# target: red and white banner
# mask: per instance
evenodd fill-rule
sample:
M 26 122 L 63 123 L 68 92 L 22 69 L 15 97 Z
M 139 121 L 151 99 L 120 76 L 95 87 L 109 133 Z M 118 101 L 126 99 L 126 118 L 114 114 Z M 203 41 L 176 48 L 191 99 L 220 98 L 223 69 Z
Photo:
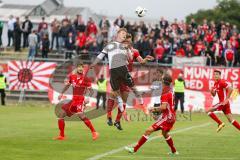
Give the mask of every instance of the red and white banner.
M 209 91 L 214 84 L 213 75 L 214 70 L 216 69 L 221 70 L 222 74 L 221 73 L 222 77 L 221 78 L 226 80 L 232 84 L 233 88 L 239 89 L 240 91 L 240 68 L 219 68 L 201 67 L 193 67 L 185 66 L 184 69 L 184 78 L 186 85 L 187 88 L 192 90 L 205 91 Z
M 213 98 L 209 92 L 202 91 L 204 92 L 189 90 L 185 90 L 185 104 L 184 102 L 185 110 L 188 111 L 190 110 L 195 111 L 204 111 L 209 108 L 213 106 L 213 105 L 218 103 L 219 101 L 217 96 L 214 97 Z M 234 96 L 233 95 L 230 101 L 231 109 L 231 110 L 233 114 L 240 114 L 240 105 L 239 107 L 240 101 L 240 96 L 238 95 Z
M 48 62 L 44 62 L 24 61 L 9 61 L 8 64 L 8 75 L 9 89 L 12 90 L 19 90 L 23 89 L 32 90 L 48 90 L 49 84 L 49 79 L 52 75 L 52 74 L 56 67 L 56 63 Z
M 180 68 L 180 69 L 184 67 L 184 65 L 191 66 L 206 66 L 206 59 L 207 61 L 206 57 L 200 56 L 202 57 L 198 56 L 200 57 L 181 57 L 173 56 L 172 61 L 173 67 L 176 68 Z

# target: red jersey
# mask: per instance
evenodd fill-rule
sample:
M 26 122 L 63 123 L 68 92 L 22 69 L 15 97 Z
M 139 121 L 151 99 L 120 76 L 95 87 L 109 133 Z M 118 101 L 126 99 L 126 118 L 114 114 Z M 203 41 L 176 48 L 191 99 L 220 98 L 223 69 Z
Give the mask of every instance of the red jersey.
M 81 47 L 85 46 L 86 42 L 86 38 L 87 39 L 85 35 L 86 34 L 82 34 L 80 37 L 80 34 L 77 38 L 79 48 L 80 47 Z
M 219 102 L 223 102 L 226 98 L 227 94 L 228 94 L 227 89 L 230 85 L 229 84 L 226 80 L 220 79 L 222 80 L 216 81 L 215 81 L 214 85 L 214 89 L 216 90 L 219 100 Z
M 163 93 L 161 96 L 161 103 L 167 103 L 167 107 L 166 109 L 162 111 L 162 118 L 167 117 L 169 119 L 175 119 L 175 112 L 173 108 L 174 106 L 174 97 L 172 92 L 170 91 L 171 92 Z
M 138 58 L 140 55 L 139 51 L 136 49 L 132 48 L 130 54 L 128 54 L 128 63 L 129 61 L 128 68 L 129 72 L 132 72 L 133 68 L 133 64 L 134 60 Z
M 205 46 L 203 44 L 197 43 L 195 46 L 194 51 L 195 55 L 200 55 L 200 52 L 204 50 L 205 50 Z
M 80 100 L 84 99 L 84 95 L 86 91 L 87 88 L 91 87 L 91 80 L 89 78 L 85 77 L 84 76 L 83 74 L 79 74 L 75 73 L 76 74 L 71 74 L 68 79 L 68 83 L 72 85 L 73 89 L 73 100 Z
M 229 61 L 233 61 L 234 57 L 234 50 L 230 49 L 226 49 L 224 52 L 224 56 L 225 55 L 227 60 Z
M 87 35 L 91 35 L 89 34 L 94 33 L 95 36 L 97 33 L 97 28 L 95 24 L 96 23 L 90 23 L 92 22 L 88 23 L 87 28 Z

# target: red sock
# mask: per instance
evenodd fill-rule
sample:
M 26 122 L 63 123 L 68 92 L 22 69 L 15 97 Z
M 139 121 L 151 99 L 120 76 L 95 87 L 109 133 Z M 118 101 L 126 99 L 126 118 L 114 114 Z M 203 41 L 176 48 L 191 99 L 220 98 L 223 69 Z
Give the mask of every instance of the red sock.
M 233 124 L 239 131 L 240 129 L 240 124 L 235 120 L 233 120 L 232 122 L 232 126 Z
M 171 149 L 172 153 L 175 153 L 176 151 L 176 147 L 175 149 L 173 141 L 170 135 L 166 140 L 167 143 Z
M 58 126 L 60 131 L 59 135 L 63 137 L 65 136 L 64 133 L 65 123 L 64 119 L 58 119 Z
M 118 107 L 118 113 L 115 121 L 118 122 L 120 122 L 120 120 L 122 116 L 124 111 L 125 111 L 126 105 L 127 104 L 123 104 L 123 112 L 121 112 L 121 111 Z
M 216 121 L 219 125 L 223 123 L 221 121 L 213 112 L 209 112 L 208 115 L 215 121 Z
M 112 111 L 114 106 L 114 102 L 116 102 L 112 99 L 110 97 L 107 101 L 107 116 L 108 118 L 112 118 Z
M 92 132 L 96 132 L 91 122 L 88 118 L 86 118 L 83 120 L 86 125 L 91 131 Z
M 148 137 L 144 135 L 143 135 L 139 141 L 138 140 L 138 144 L 134 147 L 134 152 L 137 152 L 140 147 L 148 140 Z

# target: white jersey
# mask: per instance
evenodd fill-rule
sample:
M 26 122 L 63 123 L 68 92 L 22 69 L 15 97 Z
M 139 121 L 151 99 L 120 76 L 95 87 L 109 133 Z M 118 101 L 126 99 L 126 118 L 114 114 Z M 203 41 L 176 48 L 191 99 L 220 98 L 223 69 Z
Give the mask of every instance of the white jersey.
M 109 64 L 109 68 L 111 69 L 120 67 L 129 65 L 128 64 L 128 51 L 121 43 L 114 41 L 115 42 L 110 42 L 102 51 L 98 56 L 99 59 L 103 59 L 107 54 L 108 56 Z
M 153 81 L 151 86 L 150 87 L 151 91 L 152 89 L 151 103 L 154 104 L 160 104 L 160 100 L 162 92 L 162 82 L 160 81 Z

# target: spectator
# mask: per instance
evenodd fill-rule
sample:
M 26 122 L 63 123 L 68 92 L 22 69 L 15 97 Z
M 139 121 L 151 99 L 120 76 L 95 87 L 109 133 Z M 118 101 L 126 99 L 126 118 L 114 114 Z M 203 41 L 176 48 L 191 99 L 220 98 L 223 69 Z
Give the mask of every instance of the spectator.
M 45 21 L 45 17 L 42 17 L 42 22 L 39 23 L 38 28 L 38 34 L 42 29 L 43 28 L 48 28 L 48 25 Z
M 72 57 L 73 51 L 74 53 L 75 45 L 75 38 L 73 37 L 73 33 L 71 32 L 69 32 L 68 37 L 65 42 L 65 49 L 66 47 L 65 55 L 65 59 L 71 59 Z
M 216 65 L 220 65 L 223 64 L 222 57 L 223 48 L 221 44 L 220 45 L 220 40 L 218 40 L 213 44 L 212 51 L 214 55 L 214 62 L 212 62 Z
M 48 58 L 49 49 L 50 47 L 50 43 L 48 34 L 45 34 L 42 40 L 42 44 L 41 48 L 42 52 L 42 58 Z
M 149 41 L 149 37 L 147 36 L 145 36 L 141 44 L 142 48 L 143 57 L 147 57 L 145 56 L 150 55 L 151 51 L 150 42 Z
M 82 15 L 76 15 L 76 19 L 74 21 L 74 26 L 76 30 L 76 31 L 81 32 L 85 32 L 86 28 L 86 25 L 84 23 L 84 19 L 83 21 Z
M 124 18 L 123 20 L 123 15 L 120 15 L 114 22 L 115 25 L 119 26 L 119 28 L 123 28 L 125 25 Z
M 117 32 L 119 30 L 119 26 L 115 23 L 114 22 L 111 28 L 110 27 L 109 37 L 109 41 L 114 40 Z
M 5 103 L 5 98 L 6 94 L 5 93 L 6 85 L 7 81 L 5 76 L 3 74 L 1 69 L 0 72 L 0 87 L 1 101 L 1 105 L 3 105 L 4 107 Z
M 3 44 L 2 41 L 2 35 L 4 24 L 4 22 L 2 21 L 0 21 L 0 46 L 1 48 Z
M 60 22 L 55 18 L 51 24 L 52 37 L 51 40 L 51 50 L 53 50 L 54 46 L 54 41 L 55 43 L 56 41 L 55 46 L 58 51 L 59 47 L 59 34 L 60 26 Z
M 65 19 L 66 20 L 62 21 L 62 25 L 59 32 L 60 38 L 60 42 L 59 46 L 60 45 L 59 47 L 61 47 L 61 49 L 66 45 L 64 44 L 67 38 L 68 38 L 68 34 L 71 32 L 74 33 L 74 30 L 72 26 L 69 21 Z
M 47 26 L 48 25 L 44 24 L 43 25 L 41 28 L 40 33 L 39 31 L 40 40 L 41 40 L 46 36 L 44 35 L 49 35 Z
M 104 79 L 104 75 L 101 75 L 100 79 L 97 81 L 98 89 L 97 96 L 97 100 L 96 109 L 99 109 L 99 102 L 102 96 L 103 102 L 103 107 L 104 111 L 106 107 L 105 108 L 106 104 L 106 95 L 107 85 L 107 81 L 108 80 Z
M 186 44 L 185 52 L 187 57 L 193 57 L 194 55 L 194 51 L 190 41 L 187 41 L 187 46 Z
M 23 48 L 29 47 L 28 46 L 28 37 L 32 30 L 33 26 L 32 22 L 30 21 L 28 15 L 27 17 L 26 15 L 25 20 L 22 25 L 23 37 Z
M 29 51 L 28 58 L 29 60 L 33 60 L 36 54 L 36 51 L 38 43 L 38 38 L 36 34 L 36 30 L 33 30 L 31 34 L 30 34 L 28 38 L 29 46 Z
M 165 17 L 161 17 L 161 19 L 159 23 L 162 30 L 163 28 L 164 30 L 167 29 L 167 28 L 169 25 L 168 21 L 163 18 Z
M 99 28 L 102 30 L 105 29 L 109 29 L 110 27 L 110 23 L 106 16 L 102 16 L 104 17 L 100 20 L 99 24 Z
M 159 62 L 163 62 L 164 54 L 164 47 L 162 45 L 160 40 L 158 40 L 157 45 L 154 49 L 154 53 L 156 61 Z
M 93 17 L 90 17 L 88 23 L 87 22 L 86 33 L 87 37 L 88 36 L 93 33 L 95 36 L 97 33 L 97 27 L 95 23 L 92 18 Z
M 205 47 L 202 41 L 200 39 L 195 46 L 194 51 L 195 56 L 199 56 L 204 55 L 206 47 L 205 49 Z
M 21 37 L 22 31 L 19 18 L 18 16 L 16 19 L 16 22 L 14 24 L 14 39 L 15 51 L 18 52 L 16 51 L 20 52 L 21 50 Z
M 81 52 L 86 48 L 85 43 L 86 45 L 86 37 L 84 33 L 82 32 L 80 32 L 77 37 L 76 41 L 77 49 L 77 53 L 79 56 L 80 52 Z
M 10 15 L 9 20 L 7 24 L 8 28 L 8 46 L 7 44 L 8 48 L 11 44 L 11 40 L 12 42 L 12 46 L 14 43 L 14 24 L 16 21 L 12 15 Z
M 227 67 L 233 67 L 233 64 L 235 60 L 235 54 L 234 49 L 233 49 L 231 44 L 230 41 L 229 41 L 227 45 L 227 47 L 224 51 L 225 62 Z

